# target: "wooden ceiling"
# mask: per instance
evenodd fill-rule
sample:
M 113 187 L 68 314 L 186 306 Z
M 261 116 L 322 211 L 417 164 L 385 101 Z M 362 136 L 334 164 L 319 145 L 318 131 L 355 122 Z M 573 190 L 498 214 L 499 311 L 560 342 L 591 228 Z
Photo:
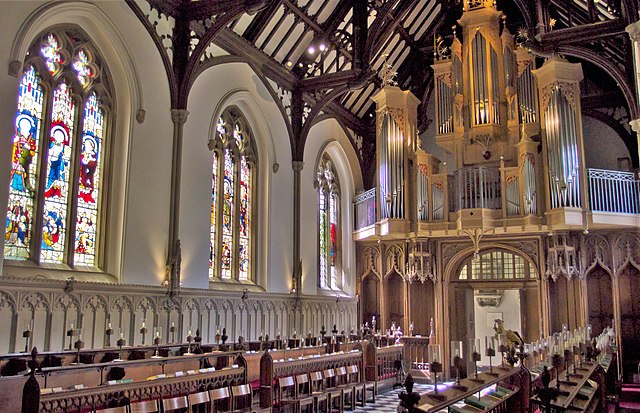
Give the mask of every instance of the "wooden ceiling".
M 126 0 L 154 36 L 170 78 L 174 108 L 186 107 L 189 88 L 199 73 L 211 65 L 224 61 L 240 60 L 249 63 L 258 74 L 271 81 L 289 121 L 294 160 L 301 156 L 306 136 L 311 124 L 324 116 L 333 116 L 352 131 L 353 144 L 358 147 L 362 161 L 366 162 L 367 147 L 371 148 L 372 102 L 370 98 L 381 87 L 377 74 L 386 62 L 397 70 L 399 87 L 411 89 L 421 101 L 420 128 L 424 129 L 429 122 L 424 109 L 432 91 L 433 34 L 451 37 L 451 28 L 463 12 L 460 0 L 148 0 Z M 497 0 L 497 6 L 507 14 L 507 27 L 514 33 L 529 33 L 528 46 L 542 55 L 554 52 L 590 63 L 585 70 L 587 77 L 607 74 L 625 106 L 629 119 L 639 118 L 635 101 L 630 44 L 624 28 L 638 18 L 638 0 Z M 173 24 L 172 32 L 161 33 L 162 20 Z M 225 53 L 214 53 L 211 49 L 221 50 Z

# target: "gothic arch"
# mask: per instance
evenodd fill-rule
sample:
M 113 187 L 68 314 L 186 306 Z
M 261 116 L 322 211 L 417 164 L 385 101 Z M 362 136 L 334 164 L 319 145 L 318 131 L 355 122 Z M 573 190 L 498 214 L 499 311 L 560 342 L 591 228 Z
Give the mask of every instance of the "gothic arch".
M 443 281 L 455 281 L 454 277 L 457 277 L 457 271 L 460 267 L 466 258 L 475 253 L 475 250 L 473 246 L 469 245 L 469 246 L 456 253 L 445 266 L 443 273 Z M 479 252 L 485 251 L 491 249 L 495 249 L 504 250 L 520 256 L 526 260 L 532 267 L 536 274 L 535 279 L 539 279 L 541 274 L 538 263 L 533 260 L 530 255 L 523 251 L 507 244 L 499 243 L 491 243 L 480 246 Z

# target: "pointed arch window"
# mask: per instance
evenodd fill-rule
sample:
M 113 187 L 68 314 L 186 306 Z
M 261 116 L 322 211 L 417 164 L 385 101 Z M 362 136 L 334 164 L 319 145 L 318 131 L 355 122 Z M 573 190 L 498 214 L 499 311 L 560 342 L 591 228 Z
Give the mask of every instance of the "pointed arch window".
M 343 286 L 341 266 L 340 243 L 340 186 L 333 162 L 326 153 L 322 158 L 317 170 L 318 203 L 319 211 L 319 285 L 321 289 L 341 290 Z
M 225 110 L 218 120 L 214 137 L 211 143 L 213 148 L 212 167 L 211 216 L 209 274 L 211 280 L 227 280 L 252 281 L 252 216 L 253 188 L 255 165 L 254 139 L 245 117 L 237 107 L 230 107 Z
M 110 110 L 111 90 L 108 73 L 90 41 L 78 29 L 66 28 L 47 31 L 32 43 L 26 58 L 18 92 L 18 101 L 13 139 L 12 159 L 5 233 L 4 256 L 5 260 L 28 261 L 44 264 L 59 264 L 70 267 L 101 267 L 101 247 L 105 244 L 102 226 L 102 206 L 105 202 L 103 171 L 107 162 L 106 149 L 109 143 L 108 124 L 113 114 Z

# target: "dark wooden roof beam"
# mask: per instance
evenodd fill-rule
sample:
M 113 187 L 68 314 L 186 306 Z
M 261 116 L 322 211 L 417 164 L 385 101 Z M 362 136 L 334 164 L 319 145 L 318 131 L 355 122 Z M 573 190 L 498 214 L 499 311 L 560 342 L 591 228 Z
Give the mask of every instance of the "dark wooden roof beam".
M 224 13 L 237 6 L 240 1 L 244 3 L 246 12 L 254 13 L 267 7 L 267 0 L 215 0 L 216 1 L 193 1 L 186 3 L 182 3 L 185 18 L 189 20 L 202 20 Z
M 296 87 L 298 80 L 297 76 L 286 69 L 274 59 L 257 49 L 243 38 L 233 32 L 227 28 L 223 28 L 217 35 L 215 39 L 216 44 L 228 52 L 240 57 L 262 72 L 266 76 L 270 78 L 288 90 L 292 90 Z
M 591 23 L 568 28 L 555 30 L 539 35 L 539 40 L 547 49 L 547 46 L 560 45 L 578 43 L 584 44 L 586 42 L 597 40 L 620 35 L 625 33 L 626 23 L 621 19 L 617 19 L 610 21 Z
M 243 36 L 250 42 L 254 43 L 266 27 L 268 23 L 277 11 L 281 4 L 281 0 L 274 0 L 270 2 L 269 6 L 262 11 L 258 13 L 248 26 Z
M 316 35 L 315 38 L 320 37 L 325 38 L 327 42 L 332 42 L 336 48 L 340 50 L 341 53 L 351 60 L 352 59 L 351 52 L 340 45 L 340 43 L 335 40 L 333 35 L 326 32 L 324 30 L 320 25 L 290 0 L 283 0 L 283 4 L 290 10 L 300 18 L 304 23 L 314 31 Z

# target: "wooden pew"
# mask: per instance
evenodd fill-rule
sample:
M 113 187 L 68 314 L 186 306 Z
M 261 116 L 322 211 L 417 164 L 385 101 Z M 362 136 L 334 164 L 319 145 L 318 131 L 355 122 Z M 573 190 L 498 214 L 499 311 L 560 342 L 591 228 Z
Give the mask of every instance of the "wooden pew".
M 342 367 L 346 367 L 352 365 L 357 365 L 360 371 L 362 371 L 364 361 L 362 351 L 355 350 L 347 353 L 340 352 L 331 354 L 299 356 L 297 358 L 291 357 L 288 353 L 286 359 L 276 359 L 273 352 L 263 352 L 260 361 L 260 407 L 266 407 L 270 406 L 275 402 L 274 385 L 277 379 L 292 376 Z

